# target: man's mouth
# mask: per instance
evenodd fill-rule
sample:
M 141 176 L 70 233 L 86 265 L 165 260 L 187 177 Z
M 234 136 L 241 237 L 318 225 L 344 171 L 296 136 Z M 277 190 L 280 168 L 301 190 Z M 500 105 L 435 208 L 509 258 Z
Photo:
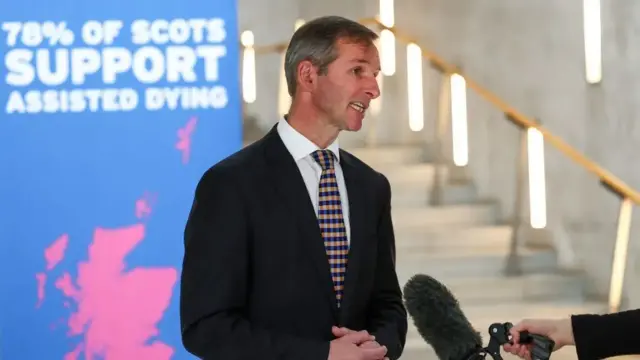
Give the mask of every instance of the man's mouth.
M 353 102 L 348 105 L 351 107 L 351 108 L 361 113 L 364 113 L 366 109 L 365 105 L 363 103 L 359 102 Z

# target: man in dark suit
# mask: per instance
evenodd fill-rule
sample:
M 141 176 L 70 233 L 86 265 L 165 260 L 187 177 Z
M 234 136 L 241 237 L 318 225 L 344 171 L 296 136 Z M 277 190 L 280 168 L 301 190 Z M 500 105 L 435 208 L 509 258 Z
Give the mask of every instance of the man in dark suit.
M 369 360 L 398 359 L 403 351 L 407 329 L 407 318 L 395 269 L 395 242 L 390 210 L 390 184 L 385 177 L 339 147 L 337 138 L 340 131 L 359 131 L 369 102 L 379 96 L 378 84 L 379 58 L 375 44 L 376 34 L 358 23 L 336 16 L 315 19 L 298 29 L 291 39 L 285 58 L 285 68 L 292 105 L 288 116 L 282 120 L 263 138 L 211 167 L 199 182 L 185 231 L 185 251 L 181 282 L 181 320 L 183 344 L 189 352 L 201 358 L 213 360 Z

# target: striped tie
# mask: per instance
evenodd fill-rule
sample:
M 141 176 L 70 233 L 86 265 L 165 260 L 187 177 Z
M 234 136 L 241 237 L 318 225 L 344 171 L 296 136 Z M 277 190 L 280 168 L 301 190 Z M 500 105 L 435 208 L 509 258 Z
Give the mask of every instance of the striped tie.
M 335 156 L 330 150 L 319 150 L 312 153 L 312 156 L 321 167 L 322 171 L 319 186 L 318 220 L 330 266 L 338 307 L 340 307 L 344 289 L 344 281 L 347 264 L 347 259 L 349 248 L 343 216 L 340 195 L 334 167 Z

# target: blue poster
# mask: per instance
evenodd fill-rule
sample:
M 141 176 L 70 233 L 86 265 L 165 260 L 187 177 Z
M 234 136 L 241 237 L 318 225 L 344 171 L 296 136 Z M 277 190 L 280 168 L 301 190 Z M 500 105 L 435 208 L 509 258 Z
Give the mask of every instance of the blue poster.
M 237 10 L 234 0 L 172 2 L 114 0 L 101 2 L 37 0 L 4 2 L 0 17 L 0 228 L 0 360 L 59 360 L 88 359 L 139 360 L 192 359 L 181 346 L 179 318 L 179 280 L 183 251 L 183 233 L 197 183 L 206 169 L 242 147 Z

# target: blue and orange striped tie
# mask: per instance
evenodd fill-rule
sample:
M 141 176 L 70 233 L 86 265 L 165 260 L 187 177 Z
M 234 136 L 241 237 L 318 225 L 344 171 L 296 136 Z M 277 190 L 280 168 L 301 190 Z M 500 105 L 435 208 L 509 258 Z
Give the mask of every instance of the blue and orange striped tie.
M 329 150 L 318 150 L 311 154 L 315 161 L 322 167 L 322 172 L 319 185 L 318 198 L 318 220 L 330 266 L 331 274 L 336 294 L 338 308 L 340 306 L 344 289 L 344 281 L 346 272 L 349 247 L 343 215 L 339 190 L 334 166 L 335 158 L 333 153 Z

